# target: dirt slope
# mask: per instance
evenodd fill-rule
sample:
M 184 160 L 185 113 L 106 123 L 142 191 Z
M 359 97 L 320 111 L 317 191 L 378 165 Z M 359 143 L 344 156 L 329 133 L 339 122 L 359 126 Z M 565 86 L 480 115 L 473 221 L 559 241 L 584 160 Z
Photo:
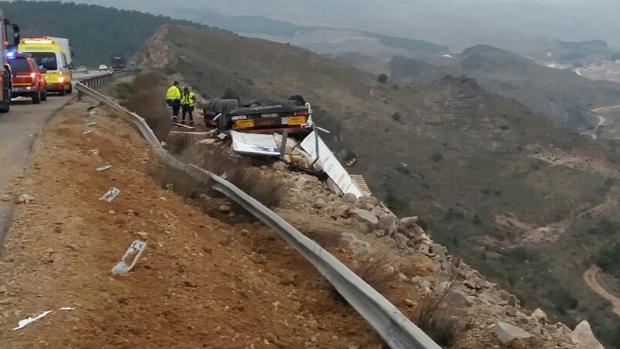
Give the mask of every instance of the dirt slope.
M 300 257 L 268 229 L 258 224 L 229 225 L 205 215 L 197 208 L 186 204 L 183 199 L 157 185 L 147 173 L 150 169 L 149 154 L 144 143 L 126 123 L 99 110 L 92 120 L 83 118 L 88 104 L 78 103 L 70 106 L 51 122 L 35 145 L 30 165 L 19 187 L 20 192 L 33 194 L 35 201 L 18 207 L 14 224 L 8 235 L 0 267 L 0 348 L 13 348 L 379 348 L 379 341 L 361 318 L 345 304 L 334 299 L 322 278 Z M 143 239 L 148 242 L 146 252 L 134 271 L 125 277 L 113 277 L 109 271 L 134 239 Z M 75 311 L 56 311 L 47 317 L 19 331 L 12 331 L 19 320 L 61 307 L 75 307 Z M 112 185 L 123 191 L 111 204 L 97 200 Z M 97 121 L 92 133 L 85 135 L 87 121 Z M 97 173 L 95 169 L 104 164 L 114 165 L 108 172 Z

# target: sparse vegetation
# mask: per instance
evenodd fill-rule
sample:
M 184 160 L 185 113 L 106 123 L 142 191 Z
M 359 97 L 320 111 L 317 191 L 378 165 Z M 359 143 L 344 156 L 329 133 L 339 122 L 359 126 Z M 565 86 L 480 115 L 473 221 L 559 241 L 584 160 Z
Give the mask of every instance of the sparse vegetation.
M 240 96 L 231 88 L 227 88 L 224 93 L 222 97 L 222 99 L 231 99 L 240 100 Z
M 168 135 L 171 128 L 170 115 L 166 106 L 161 100 L 165 94 L 168 82 L 166 77 L 160 73 L 151 71 L 137 75 L 132 82 L 127 88 L 122 90 L 127 92 L 127 99 L 125 103 L 126 107 L 144 118 L 160 140 L 165 140 Z
M 447 348 L 451 348 L 455 345 L 458 338 L 459 331 L 458 326 L 454 320 L 448 318 L 446 309 L 450 309 L 450 304 L 448 304 L 448 298 L 455 285 L 454 280 L 446 282 L 443 287 L 439 287 L 432 293 L 423 299 L 415 317 L 414 322 L 427 334 L 440 345 Z
M 599 253 L 596 262 L 599 267 L 606 273 L 620 275 L 620 242 L 617 242 L 611 245 L 605 246 Z
M 398 280 L 398 274 L 396 268 L 393 268 L 390 257 L 386 254 L 376 254 L 358 262 L 358 264 L 353 271 L 376 290 L 381 293 L 388 291 L 391 284 Z
M 236 171 L 232 176 L 231 181 L 240 188 L 253 197 L 268 207 L 277 207 L 285 194 L 284 185 L 281 180 L 273 176 L 262 174 L 258 168 L 246 168 L 245 169 Z
M 382 73 L 377 77 L 377 81 L 381 84 L 386 84 L 388 82 L 389 78 L 387 75 Z

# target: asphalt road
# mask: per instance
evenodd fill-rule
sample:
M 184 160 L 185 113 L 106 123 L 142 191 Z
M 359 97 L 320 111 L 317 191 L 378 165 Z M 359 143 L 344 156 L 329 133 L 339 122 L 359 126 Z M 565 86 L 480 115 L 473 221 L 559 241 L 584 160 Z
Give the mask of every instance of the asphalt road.
M 55 96 L 49 95 L 48 100 L 38 105 L 32 104 L 30 100 L 25 99 L 16 101 L 12 104 L 10 112 L 5 114 L 0 114 L 0 196 L 7 194 L 14 195 L 19 193 L 10 193 L 12 181 L 21 174 L 26 163 L 33 141 L 48 120 L 72 98 L 72 96 Z M 6 231 L 10 225 L 10 220 L 14 206 L 12 202 L 0 202 L 0 243 L 2 242 Z

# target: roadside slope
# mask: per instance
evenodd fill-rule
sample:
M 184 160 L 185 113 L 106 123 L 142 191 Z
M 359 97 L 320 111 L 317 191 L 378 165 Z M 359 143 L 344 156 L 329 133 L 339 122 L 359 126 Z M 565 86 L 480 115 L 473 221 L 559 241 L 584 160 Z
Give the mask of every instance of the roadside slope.
M 88 103 L 76 103 L 64 110 L 46 129 L 35 145 L 30 165 L 18 187 L 36 197 L 33 203 L 18 207 L 14 223 L 6 241 L 6 252 L 0 261 L 0 327 L 2 348 L 67 347 L 116 348 L 130 346 L 144 348 L 213 348 L 320 347 L 341 348 L 377 346 L 380 342 L 357 314 L 347 305 L 336 300 L 319 274 L 265 226 L 252 223 L 227 224 L 203 214 L 199 208 L 189 205 L 180 197 L 156 184 L 149 174 L 152 170 L 147 145 L 128 124 L 98 108 L 93 119 L 84 119 Z M 111 277 L 110 270 L 135 238 L 148 241 L 146 252 L 134 271 L 125 277 Z M 74 311 L 56 311 L 47 317 L 19 331 L 12 331 L 18 320 L 61 307 L 75 307 Z M 99 202 L 99 197 L 113 185 L 123 192 L 111 203 Z M 99 173 L 94 169 L 106 163 L 114 166 L 108 171 Z M 90 134 L 85 135 L 87 121 L 97 121 Z

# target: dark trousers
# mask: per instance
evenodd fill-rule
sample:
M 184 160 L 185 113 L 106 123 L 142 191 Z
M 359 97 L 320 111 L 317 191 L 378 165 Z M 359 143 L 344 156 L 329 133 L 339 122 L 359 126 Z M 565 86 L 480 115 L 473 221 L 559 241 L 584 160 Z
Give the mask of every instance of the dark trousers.
M 193 113 L 194 107 L 187 105 L 183 105 L 182 108 L 182 115 L 181 119 L 184 123 L 186 114 L 188 114 L 190 123 L 193 123 Z
M 181 105 L 180 104 L 180 100 L 167 100 L 168 105 L 172 108 L 172 113 L 175 118 L 178 117 Z

